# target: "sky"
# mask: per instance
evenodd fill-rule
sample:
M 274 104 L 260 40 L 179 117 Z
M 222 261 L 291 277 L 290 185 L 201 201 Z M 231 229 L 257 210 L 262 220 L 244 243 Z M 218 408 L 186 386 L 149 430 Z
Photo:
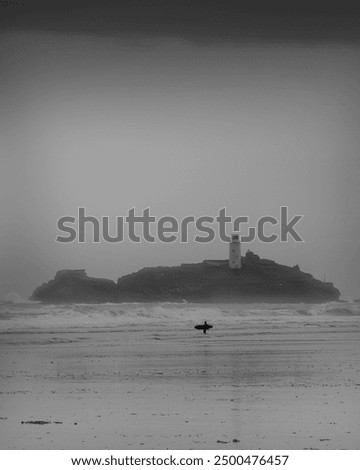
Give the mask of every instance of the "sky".
M 295 265 L 319 278 L 334 282 L 345 297 L 360 297 L 360 159 L 359 155 L 360 133 L 360 15 L 346 6 L 288 6 L 271 2 L 271 6 L 238 6 L 244 2 L 218 1 L 133 1 L 114 2 L 10 2 L 0 4 L 0 299 L 14 291 L 27 298 L 35 287 L 53 277 L 58 269 L 85 268 L 89 275 L 113 279 L 146 266 L 170 265 L 227 257 L 229 247 L 218 239 L 208 244 L 110 243 L 57 244 L 57 218 L 75 214 L 81 205 L 93 216 L 109 216 L 111 220 L 135 207 L 138 213 L 149 206 L 152 215 L 176 217 L 214 215 L 224 206 L 231 216 L 248 216 L 253 223 L 263 215 L 279 216 L 280 206 L 289 206 L 289 215 L 304 215 L 297 228 L 305 242 L 247 243 L 241 248 L 288 265 Z

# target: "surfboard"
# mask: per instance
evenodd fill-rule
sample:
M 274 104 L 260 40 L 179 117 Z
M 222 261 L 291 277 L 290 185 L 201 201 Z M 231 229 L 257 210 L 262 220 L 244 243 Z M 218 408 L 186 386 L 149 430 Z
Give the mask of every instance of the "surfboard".
M 194 326 L 194 328 L 200 330 L 205 330 L 203 329 L 207 330 L 213 328 L 213 326 L 208 324 L 207 325 L 203 324 L 202 325 L 198 325 Z

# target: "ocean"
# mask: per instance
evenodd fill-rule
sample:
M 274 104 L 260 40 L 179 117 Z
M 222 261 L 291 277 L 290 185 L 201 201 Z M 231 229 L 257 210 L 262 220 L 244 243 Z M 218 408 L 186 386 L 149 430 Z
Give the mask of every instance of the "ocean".
M 12 449 L 165 449 L 356 449 L 359 445 L 360 303 L 354 302 L 332 302 L 321 304 L 302 304 L 148 303 L 45 305 L 34 302 L 1 302 L 0 307 L 0 365 L 2 379 L 0 389 L 0 432 L 3 448 Z M 206 321 L 214 326 L 206 335 L 193 327 Z
M 125 331 L 176 331 L 186 334 L 196 324 L 208 321 L 215 327 L 210 334 L 225 334 L 238 329 L 245 331 L 260 326 L 269 331 L 280 327 L 289 329 L 307 326 L 340 327 L 344 326 L 348 328 L 360 326 L 360 302 L 347 301 L 318 304 L 297 303 L 293 304 L 279 304 L 257 303 L 246 304 L 230 303 L 124 303 L 84 304 L 52 305 L 29 301 L 24 303 L 0 302 L 0 332 L 26 332 L 46 330 L 54 330 L 59 331 L 70 328 L 74 330 L 121 329 Z

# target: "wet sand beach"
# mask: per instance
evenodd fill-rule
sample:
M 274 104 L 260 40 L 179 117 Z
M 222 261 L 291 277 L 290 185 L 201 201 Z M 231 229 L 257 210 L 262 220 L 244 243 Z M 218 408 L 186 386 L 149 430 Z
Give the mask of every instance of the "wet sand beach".
M 156 322 L 148 321 L 140 325 L 68 327 L 22 329 L 14 328 L 1 332 L 0 441 L 3 449 L 358 449 L 360 430 L 360 328 L 357 321 L 340 316 L 334 321 L 311 321 L 300 314 L 297 322 L 279 322 L 258 318 L 258 322 L 235 319 L 225 315 L 222 323 L 218 317 L 213 330 L 206 335 L 193 329 L 193 322 L 187 318 L 173 327 L 169 321 Z

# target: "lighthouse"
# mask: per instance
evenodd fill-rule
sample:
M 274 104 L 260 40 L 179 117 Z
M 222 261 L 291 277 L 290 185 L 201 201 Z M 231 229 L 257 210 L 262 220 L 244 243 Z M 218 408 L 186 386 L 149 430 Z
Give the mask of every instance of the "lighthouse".
M 232 269 L 241 269 L 241 253 L 240 242 L 240 238 L 239 234 L 232 234 L 230 243 L 229 244 L 229 268 Z

